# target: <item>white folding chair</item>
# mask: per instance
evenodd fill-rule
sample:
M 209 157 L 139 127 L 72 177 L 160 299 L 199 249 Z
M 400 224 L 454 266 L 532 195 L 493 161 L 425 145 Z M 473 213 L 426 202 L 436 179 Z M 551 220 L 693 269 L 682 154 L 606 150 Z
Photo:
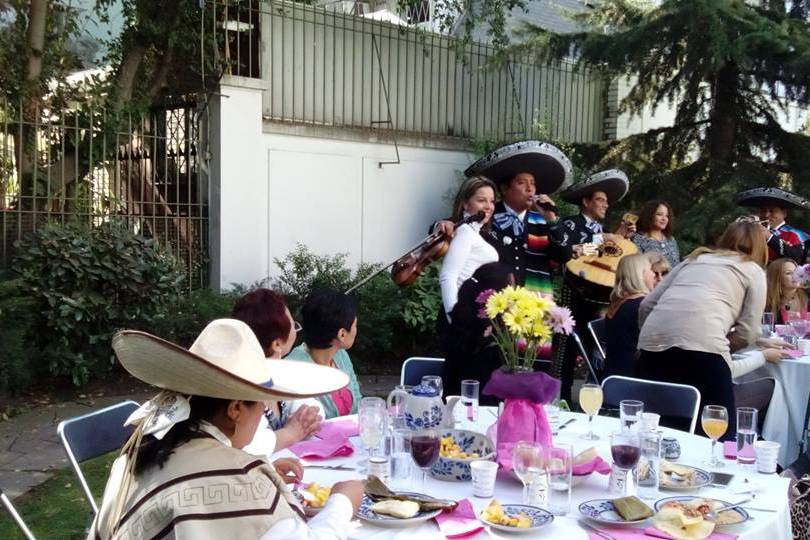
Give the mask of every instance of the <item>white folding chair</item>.
M 35 540 L 35 538 L 21 517 L 18 513 L 8 497 L 3 492 L 1 487 L 0 489 L 0 502 L 6 509 L 16 524 L 27 540 Z
M 694 433 L 697 421 L 701 396 L 699 391 L 694 386 L 673 383 L 640 379 L 622 376 L 609 376 L 602 381 L 603 401 L 605 405 L 618 408 L 620 400 L 632 399 L 644 402 L 645 411 L 657 413 L 663 417 L 690 419 L 689 433 Z
M 428 375 L 441 375 L 444 361 L 444 358 L 428 357 L 410 357 L 404 361 L 401 370 L 401 385 L 416 385 L 420 383 L 423 376 Z

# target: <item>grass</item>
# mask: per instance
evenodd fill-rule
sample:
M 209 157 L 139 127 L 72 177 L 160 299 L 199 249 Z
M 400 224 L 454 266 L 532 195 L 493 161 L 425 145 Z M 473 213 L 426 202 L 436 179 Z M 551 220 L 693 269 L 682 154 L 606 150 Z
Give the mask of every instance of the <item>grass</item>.
M 50 479 L 13 501 L 15 507 L 36 538 L 53 539 L 83 539 L 87 536 L 85 530 L 89 523 L 91 510 L 72 469 L 58 470 Z M 112 453 L 81 464 L 82 470 L 93 494 L 100 500 L 112 462 L 117 454 Z M 4 540 L 24 540 L 24 537 L 6 511 L 0 511 L 0 537 Z

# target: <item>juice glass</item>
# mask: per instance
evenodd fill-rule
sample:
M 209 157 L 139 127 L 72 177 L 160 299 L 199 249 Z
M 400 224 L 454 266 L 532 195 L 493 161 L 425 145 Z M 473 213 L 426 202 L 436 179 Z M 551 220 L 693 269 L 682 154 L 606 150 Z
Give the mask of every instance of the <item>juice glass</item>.
M 723 464 L 716 458 L 715 447 L 718 439 L 724 435 L 728 428 L 728 413 L 726 407 L 715 405 L 706 405 L 702 411 L 701 424 L 703 431 L 712 439 L 711 452 L 711 456 L 707 464 L 714 468 L 723 467 Z
M 581 387 L 579 395 L 579 401 L 581 409 L 589 416 L 589 433 L 583 437 L 588 440 L 596 440 L 600 438 L 593 433 L 592 422 L 593 417 L 599 410 L 603 401 L 603 397 L 602 388 L 596 384 L 586 384 Z

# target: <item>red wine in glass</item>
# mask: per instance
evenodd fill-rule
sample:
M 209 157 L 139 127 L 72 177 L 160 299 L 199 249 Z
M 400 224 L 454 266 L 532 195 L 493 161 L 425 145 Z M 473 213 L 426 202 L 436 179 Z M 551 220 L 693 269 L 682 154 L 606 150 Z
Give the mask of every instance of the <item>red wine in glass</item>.
M 438 437 L 419 435 L 411 438 L 411 454 L 416 465 L 424 469 L 431 467 L 437 460 L 439 456 L 440 446 L 440 441 Z
M 640 456 L 640 447 L 622 444 L 611 446 L 611 452 L 614 463 L 620 468 L 623 469 L 628 470 L 632 468 L 638 463 Z

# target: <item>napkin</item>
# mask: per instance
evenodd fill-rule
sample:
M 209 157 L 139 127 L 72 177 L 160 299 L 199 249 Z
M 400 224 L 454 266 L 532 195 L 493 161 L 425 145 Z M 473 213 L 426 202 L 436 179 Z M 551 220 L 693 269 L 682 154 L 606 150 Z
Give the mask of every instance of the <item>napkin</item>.
M 599 527 L 599 530 L 611 536 L 617 540 L 631 540 L 657 538 L 672 540 L 671 536 L 651 526 L 644 529 L 636 528 L 615 528 Z M 707 538 L 710 540 L 734 540 L 738 536 L 715 532 Z M 588 533 L 590 540 L 604 540 L 596 533 L 590 530 Z
M 799 358 L 805 355 L 799 350 L 797 349 L 787 349 L 782 351 L 792 358 Z
M 349 440 L 345 438 L 336 438 L 332 439 L 316 439 L 299 442 L 288 448 L 299 457 L 307 459 L 322 459 L 343 456 L 348 456 L 352 454 L 354 450 L 353 446 Z
M 583 476 L 588 475 L 595 471 L 603 475 L 609 474 L 611 470 L 611 465 L 597 455 L 591 460 L 585 463 L 579 464 L 573 467 L 572 472 L 573 476 Z
M 344 419 L 324 422 L 320 430 L 315 434 L 318 438 L 326 440 L 339 439 L 347 439 L 347 438 L 359 435 L 359 429 L 358 424 L 355 420 L 348 418 Z
M 480 531 L 484 528 L 483 524 L 479 521 L 469 499 L 464 499 L 459 501 L 455 509 L 451 511 L 444 511 L 435 518 L 441 533 L 447 538 L 461 538 L 473 535 Z

